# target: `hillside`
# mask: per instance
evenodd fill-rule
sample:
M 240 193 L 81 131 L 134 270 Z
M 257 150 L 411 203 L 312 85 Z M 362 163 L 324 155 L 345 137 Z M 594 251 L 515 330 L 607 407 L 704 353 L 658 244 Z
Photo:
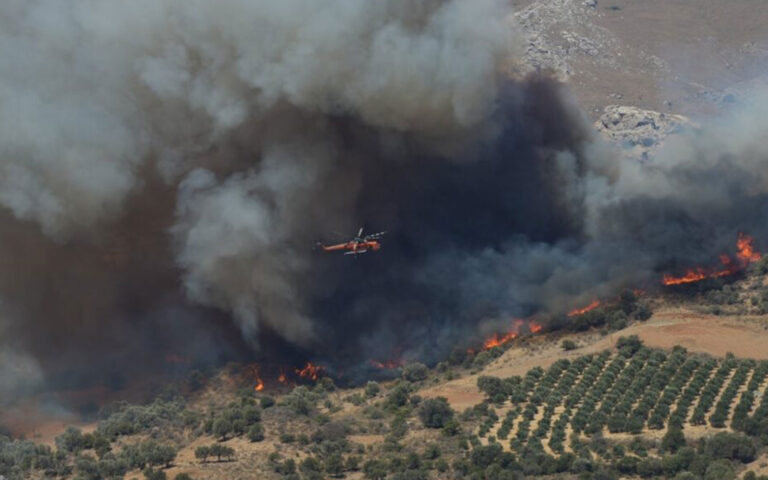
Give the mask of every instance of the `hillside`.
M 363 478 L 516 478 L 551 474 L 559 478 L 628 478 L 671 477 L 685 471 L 704 478 L 729 478 L 748 469 L 768 473 L 762 460 L 768 416 L 768 351 L 761 347 L 768 342 L 768 316 L 760 312 L 768 290 L 762 262 L 746 278 L 733 282 L 727 279 L 707 285 L 610 303 L 586 313 L 583 332 L 557 331 L 521 337 L 480 353 L 458 351 L 432 369 L 414 363 L 400 368 L 401 379 L 353 388 L 337 388 L 329 377 L 290 389 L 256 392 L 248 366 L 232 365 L 192 386 L 188 381 L 169 388 L 146 407 L 119 403 L 103 408 L 97 421 L 80 430 L 59 431 L 55 442 L 35 447 L 32 442 L 46 440 L 30 431 L 30 440 L 0 443 L 0 467 L 5 478 L 121 478 L 188 478 L 204 479 Z M 645 320 L 636 317 L 641 305 L 652 306 L 653 315 Z
M 756 248 L 767 239 L 761 216 L 768 208 L 765 102 L 755 95 L 767 87 L 768 9 L 758 0 L 511 0 L 512 10 L 475 10 L 458 1 L 364 9 L 352 2 L 338 2 L 338 16 L 311 2 L 175 5 L 142 15 L 93 7 L 82 0 L 60 37 L 47 35 L 57 11 L 9 17 L 18 51 L 46 50 L 0 73 L 0 92 L 22 100 L 14 111 L 34 112 L 8 135 L 11 180 L 0 197 L 0 231 L 4 232 L 0 289 L 0 398 L 0 445 L 0 480 L 328 480 L 640 480 L 768 480 L 768 261 Z M 361 258 L 311 247 L 340 234 L 356 248 L 369 229 L 377 247 Z M 682 133 L 673 149 L 662 149 L 669 137 Z

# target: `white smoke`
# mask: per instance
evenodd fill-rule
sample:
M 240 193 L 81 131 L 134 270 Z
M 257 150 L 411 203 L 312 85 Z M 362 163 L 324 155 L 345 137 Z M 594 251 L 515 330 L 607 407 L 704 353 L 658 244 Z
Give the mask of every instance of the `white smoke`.
M 593 138 L 583 115 L 548 80 L 509 82 L 504 73 L 524 45 L 509 20 L 509 3 L 502 0 L 281 0 L 6 0 L 0 12 L 0 206 L 62 244 L 83 241 L 119 222 L 136 198 L 165 212 L 150 188 L 159 176 L 175 196 L 174 215 L 145 224 L 169 229 L 185 293 L 191 301 L 233 313 L 249 341 L 265 326 L 292 342 L 308 347 L 318 334 L 310 303 L 343 283 L 333 278 L 312 278 L 310 242 L 333 227 L 358 228 L 367 204 L 381 217 L 410 224 L 408 251 L 391 270 L 390 285 L 409 281 L 431 289 L 425 303 L 393 312 L 401 305 L 388 298 L 361 299 L 358 312 L 401 320 L 410 312 L 456 300 L 470 315 L 490 305 L 514 314 L 519 307 L 563 309 L 587 290 L 603 292 L 655 275 L 665 262 L 695 257 L 680 244 L 711 237 L 701 257 L 721 251 L 734 228 L 755 224 L 766 185 L 766 101 L 761 100 L 700 131 L 682 134 L 646 164 L 621 161 Z M 462 171 L 479 183 L 464 186 L 441 164 L 420 164 L 425 156 L 442 161 L 459 151 L 457 146 L 480 150 L 491 159 L 476 171 Z M 419 244 L 428 234 L 439 247 L 423 255 L 424 273 L 413 272 Z M 415 198 L 446 206 L 399 205 Z M 443 185 L 433 185 L 431 174 L 442 174 Z M 3 349 L 10 358 L 22 358 L 17 350 Z M 454 198 L 452 188 L 474 198 Z M 415 210 L 433 217 L 414 220 Z M 378 188 L 379 199 L 364 190 Z
M 116 0 L 8 0 L 0 13 L 0 203 L 20 219 L 36 222 L 44 233 L 62 242 L 90 232 L 118 216 L 130 196 L 142 195 L 145 171 L 154 167 L 171 184 L 181 181 L 178 210 L 178 224 L 173 229 L 190 299 L 235 312 L 249 336 L 256 333 L 260 321 L 271 322 L 291 340 L 306 340 L 312 328 L 297 306 L 292 278 L 301 272 L 301 260 L 279 252 L 295 225 L 296 195 L 281 192 L 312 186 L 312 164 L 331 161 L 327 157 L 294 159 L 290 153 L 259 154 L 255 144 L 266 141 L 281 150 L 270 123 L 289 107 L 302 115 L 341 114 L 356 117 L 370 126 L 442 137 L 484 122 L 495 107 L 500 70 L 514 47 L 514 31 L 504 18 L 510 13 L 503 0 L 388 1 L 234 0 L 142 0 L 129 4 Z M 247 125 L 253 132 L 244 141 L 252 158 L 238 158 L 239 152 L 217 151 L 217 142 Z M 290 122 L 282 129 L 292 131 L 290 144 L 303 143 L 301 128 Z

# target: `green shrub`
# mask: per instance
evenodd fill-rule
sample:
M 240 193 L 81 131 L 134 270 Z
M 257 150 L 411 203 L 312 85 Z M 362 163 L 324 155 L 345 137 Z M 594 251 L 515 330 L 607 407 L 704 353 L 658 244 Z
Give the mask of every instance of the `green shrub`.
M 448 403 L 446 398 L 442 397 L 436 397 L 438 398 L 424 400 L 421 405 L 418 413 L 420 418 L 425 426 L 431 428 L 442 428 L 453 418 L 454 412 Z
M 260 398 L 260 404 L 261 408 L 265 409 L 271 407 L 275 404 L 275 398 L 269 395 L 265 395 Z
M 662 439 L 661 448 L 664 452 L 674 453 L 686 445 L 686 440 L 684 435 L 682 429 L 670 426 Z
M 737 460 L 746 463 L 753 461 L 757 451 L 754 442 L 744 434 L 738 433 L 721 432 L 706 440 L 705 449 L 706 454 L 713 458 L 722 459 Z
M 413 382 L 417 382 L 425 380 L 428 376 L 429 372 L 428 368 L 424 364 L 417 362 L 413 362 L 415 363 L 410 363 L 404 366 L 402 370 L 402 378 L 407 381 Z
M 259 422 L 250 426 L 248 430 L 248 437 L 251 442 L 258 442 L 264 440 L 264 431 L 263 427 Z
M 380 391 L 381 389 L 379 383 L 374 381 L 369 381 L 366 385 L 365 390 L 365 394 L 368 398 L 372 398 L 376 396 Z

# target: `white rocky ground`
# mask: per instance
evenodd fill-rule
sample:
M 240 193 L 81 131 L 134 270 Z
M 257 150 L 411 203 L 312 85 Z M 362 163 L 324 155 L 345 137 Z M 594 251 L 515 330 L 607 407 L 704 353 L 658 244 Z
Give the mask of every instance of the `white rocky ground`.
M 637 107 L 618 105 L 610 105 L 605 108 L 603 113 L 595 123 L 596 130 L 601 133 L 608 139 L 621 147 L 626 154 L 634 158 L 644 160 L 656 150 L 667 136 L 680 131 L 686 127 L 692 127 L 693 123 L 685 116 L 641 109 Z
M 715 112 L 723 106 L 738 101 L 745 92 L 765 86 L 768 72 L 768 8 L 762 8 L 752 0 L 645 0 L 641 2 L 634 0 L 511 0 L 517 11 L 510 20 L 518 24 L 526 40 L 523 65 L 517 67 L 520 73 L 537 69 L 549 69 L 565 81 L 594 120 L 603 115 L 605 107 L 615 104 L 634 105 L 640 108 L 669 113 L 676 112 L 689 115 Z

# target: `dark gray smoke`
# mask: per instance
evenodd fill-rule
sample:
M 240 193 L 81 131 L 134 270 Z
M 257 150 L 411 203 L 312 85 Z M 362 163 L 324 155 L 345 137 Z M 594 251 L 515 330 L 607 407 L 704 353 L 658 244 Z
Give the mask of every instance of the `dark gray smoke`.
M 0 289 L 6 308 L 0 363 L 19 365 L 18 358 L 74 381 L 98 373 L 144 371 L 172 351 L 204 363 L 245 356 L 322 359 L 340 366 L 377 356 L 434 358 L 482 324 L 538 312 L 561 312 L 593 297 L 657 279 L 661 271 L 707 262 L 733 247 L 738 230 L 764 235 L 760 219 L 767 206 L 764 167 L 767 100 L 761 99 L 704 129 L 679 136 L 651 162 L 641 164 L 622 159 L 596 138 L 585 116 L 556 82 L 543 74 L 516 80 L 508 76 L 521 45 L 503 0 L 335 1 L 286 0 L 165 1 L 11 0 L 0 11 L 0 204 L 3 208 Z M 389 230 L 383 251 L 355 260 L 311 251 L 315 239 L 333 240 L 333 230 L 353 234 L 361 224 L 369 230 Z M 2 366 L 0 385 L 13 385 L 16 370 Z

